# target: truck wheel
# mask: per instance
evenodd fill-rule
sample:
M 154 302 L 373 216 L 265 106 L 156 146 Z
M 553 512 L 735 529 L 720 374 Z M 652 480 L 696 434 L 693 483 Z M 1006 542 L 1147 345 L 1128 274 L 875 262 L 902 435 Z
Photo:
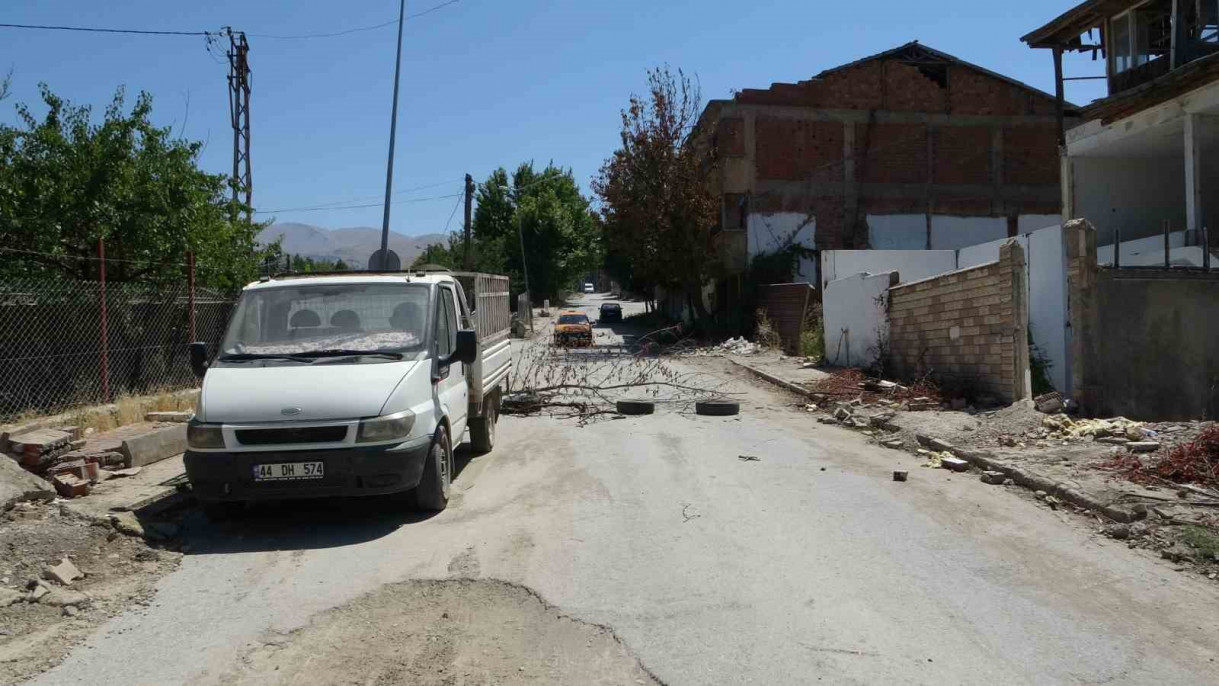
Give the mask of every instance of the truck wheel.
M 616 402 L 616 409 L 619 414 L 626 415 L 642 415 L 653 414 L 655 410 L 655 405 L 653 402 L 644 400 L 620 400 Z
M 708 416 L 730 416 L 739 414 L 739 403 L 731 401 L 715 400 L 709 401 L 701 401 L 696 403 L 695 408 L 696 414 Z
M 470 426 L 471 444 L 474 450 L 480 454 L 488 453 L 494 448 L 495 426 L 498 419 L 499 409 L 499 399 L 497 393 L 490 401 L 487 406 L 483 417 L 470 419 Z
M 441 427 L 432 443 L 425 462 L 421 481 L 414 491 L 414 503 L 420 510 L 437 511 L 445 510 L 449 498 L 452 472 L 452 450 L 446 430 Z

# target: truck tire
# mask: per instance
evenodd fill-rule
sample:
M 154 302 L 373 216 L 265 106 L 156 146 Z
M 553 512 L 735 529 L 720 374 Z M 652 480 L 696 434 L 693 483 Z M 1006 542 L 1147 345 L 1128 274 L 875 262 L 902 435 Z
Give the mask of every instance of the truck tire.
M 427 455 L 420 483 L 414 490 L 414 504 L 419 510 L 434 511 L 443 511 L 447 505 L 450 493 L 453 459 L 451 445 L 446 431 L 443 427 L 438 430 Z
M 707 416 L 730 416 L 739 414 L 739 403 L 733 401 L 715 400 L 710 401 L 701 401 L 696 403 L 695 408 L 695 414 Z
M 621 400 L 616 402 L 616 409 L 619 414 L 628 415 L 649 415 L 654 413 L 655 405 L 652 401 L 638 400 Z
M 471 444 L 476 453 L 483 454 L 490 453 L 494 446 L 495 434 L 495 427 L 499 414 L 499 395 L 497 391 L 488 402 L 483 417 L 470 419 L 470 428 Z

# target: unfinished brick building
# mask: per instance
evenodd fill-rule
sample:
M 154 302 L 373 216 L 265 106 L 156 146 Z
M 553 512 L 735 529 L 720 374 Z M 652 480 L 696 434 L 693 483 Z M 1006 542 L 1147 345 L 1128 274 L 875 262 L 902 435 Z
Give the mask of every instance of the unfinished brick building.
M 710 101 L 699 122 L 700 133 L 713 138 L 720 161 L 712 184 L 724 201 L 716 238 L 726 275 L 742 273 L 751 257 L 795 243 L 815 249 L 955 249 L 1059 223 L 1061 201 L 1055 96 L 914 42 L 825 72 L 808 81 L 740 91 L 733 99 Z M 802 260 L 800 280 L 814 281 L 815 260 Z

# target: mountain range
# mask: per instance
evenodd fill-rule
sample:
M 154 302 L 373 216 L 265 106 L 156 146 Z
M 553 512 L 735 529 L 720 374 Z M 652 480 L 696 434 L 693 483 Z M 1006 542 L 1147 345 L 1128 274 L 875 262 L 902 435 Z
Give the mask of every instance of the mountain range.
M 272 225 L 260 233 L 258 239 L 260 243 L 267 244 L 279 239 L 284 253 L 328 260 L 342 259 L 353 267 L 366 267 L 370 256 L 380 247 L 381 229 L 369 227 L 357 227 L 330 229 L 301 223 L 285 222 Z M 448 236 L 440 234 L 405 235 L 391 231 L 389 235 L 389 248 L 398 254 L 403 265 L 408 265 L 431 244 L 447 242 Z

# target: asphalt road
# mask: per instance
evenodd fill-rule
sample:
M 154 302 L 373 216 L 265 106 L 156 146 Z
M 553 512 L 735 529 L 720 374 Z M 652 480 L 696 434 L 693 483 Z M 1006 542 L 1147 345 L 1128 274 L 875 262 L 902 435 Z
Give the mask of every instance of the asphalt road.
M 1093 533 L 1059 514 L 969 476 L 915 467 L 914 458 L 865 444 L 855 433 L 814 423 L 784 395 L 739 376 L 723 360 L 696 358 L 680 364 L 728 379 L 742 393 L 742 414 L 735 418 L 698 417 L 667 406 L 649 416 L 577 426 L 573 420 L 505 417 L 493 452 L 463 465 L 449 510 L 427 519 L 400 512 L 378 501 L 276 506 L 222 527 L 192 519 L 188 534 L 192 549 L 179 570 L 162 580 L 154 603 L 114 619 L 36 684 L 226 684 L 249 651 L 395 582 L 460 576 L 503 580 L 528 587 L 569 617 L 609 628 L 654 677 L 667 684 L 1078 684 L 1219 683 L 1219 603 L 1213 586 Z M 909 483 L 892 483 L 889 472 L 900 466 L 911 470 Z M 593 309 L 602 299 L 593 295 L 579 304 Z

